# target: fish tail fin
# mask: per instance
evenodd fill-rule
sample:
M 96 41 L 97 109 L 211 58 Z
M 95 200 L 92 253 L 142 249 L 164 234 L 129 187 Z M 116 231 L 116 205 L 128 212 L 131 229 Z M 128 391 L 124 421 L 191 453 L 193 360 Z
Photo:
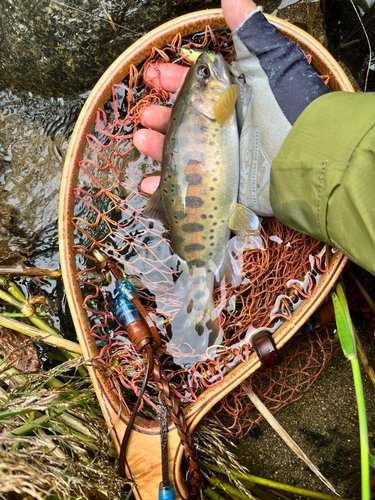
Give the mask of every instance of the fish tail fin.
M 222 336 L 222 331 L 219 326 L 218 316 L 211 293 L 205 293 L 200 289 L 201 295 L 196 296 L 198 293 L 190 290 L 181 308 L 171 322 L 172 334 L 172 338 L 170 345 L 175 353 L 176 347 L 180 355 L 174 355 L 174 361 L 184 367 L 189 368 L 197 361 L 203 361 L 209 357 L 208 348 L 215 344 L 220 343 Z

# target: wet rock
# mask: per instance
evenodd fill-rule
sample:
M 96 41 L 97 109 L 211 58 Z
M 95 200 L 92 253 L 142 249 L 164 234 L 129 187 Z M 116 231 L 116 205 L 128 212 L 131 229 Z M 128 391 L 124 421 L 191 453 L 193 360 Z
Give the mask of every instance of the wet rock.
M 369 65 L 369 48 L 365 32 L 351 3 L 340 0 L 324 0 L 324 7 L 328 49 L 336 59 L 342 60 L 352 73 L 361 89 L 364 90 L 364 86 L 366 78 L 367 68 Z M 375 5 L 373 0 L 367 0 L 363 2 L 356 0 L 357 10 L 370 41 L 373 48 L 375 47 L 375 23 L 372 21 L 375 13 Z M 373 51 L 371 57 L 368 83 L 367 88 L 367 92 L 375 92 L 375 56 Z
M 9 89 L 15 92 L 29 91 L 45 97 L 56 96 L 71 96 L 90 89 L 113 61 L 129 46 L 144 34 L 165 22 L 186 13 L 202 9 L 202 2 L 198 0 L 135 0 L 131 1 L 65 0 L 61 2 L 56 0 L 3 0 L 1 7 L 0 26 L 0 90 Z M 204 4 L 204 8 L 220 7 L 220 0 L 207 0 Z

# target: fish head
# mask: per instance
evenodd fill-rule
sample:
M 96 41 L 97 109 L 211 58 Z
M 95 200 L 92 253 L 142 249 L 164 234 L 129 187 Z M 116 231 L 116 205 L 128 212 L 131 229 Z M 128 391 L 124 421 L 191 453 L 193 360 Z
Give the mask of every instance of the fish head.
M 213 61 L 207 54 L 203 53 L 198 58 L 192 68 L 192 86 L 195 92 L 197 92 L 206 98 L 212 101 L 215 101 L 231 83 L 229 71 L 226 62 L 221 54 L 216 54 L 216 55 Z
M 208 118 L 217 122 L 221 125 L 229 125 L 235 123 L 235 112 L 234 108 L 239 89 L 238 85 L 232 85 L 229 70 L 225 60 L 221 54 L 216 54 L 213 61 L 207 53 L 202 53 L 197 59 L 195 63 L 190 69 L 180 93 L 182 99 L 190 105 L 193 113 L 198 113 Z

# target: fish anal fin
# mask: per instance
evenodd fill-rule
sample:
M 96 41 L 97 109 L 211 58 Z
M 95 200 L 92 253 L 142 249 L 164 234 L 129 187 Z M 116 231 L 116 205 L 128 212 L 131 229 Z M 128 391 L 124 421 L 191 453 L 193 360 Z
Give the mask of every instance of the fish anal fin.
M 227 87 L 216 103 L 214 107 L 214 111 L 215 119 L 218 123 L 222 125 L 226 125 L 230 124 L 232 119 L 235 105 L 239 91 L 239 85 L 233 84 Z
M 149 199 L 143 211 L 143 217 L 152 219 L 159 220 L 165 225 L 169 225 L 167 223 L 167 219 L 164 207 L 163 207 L 160 188 L 158 187 Z
M 259 219 L 257 215 L 249 209 L 237 203 L 234 206 L 231 211 L 228 224 L 229 228 L 235 231 L 242 231 L 249 232 L 258 230 L 259 226 Z
M 217 285 L 219 285 L 223 279 L 234 287 L 238 287 L 241 283 L 241 272 L 234 258 L 228 249 L 227 249 L 224 256 L 219 268 L 215 275 L 215 280 Z

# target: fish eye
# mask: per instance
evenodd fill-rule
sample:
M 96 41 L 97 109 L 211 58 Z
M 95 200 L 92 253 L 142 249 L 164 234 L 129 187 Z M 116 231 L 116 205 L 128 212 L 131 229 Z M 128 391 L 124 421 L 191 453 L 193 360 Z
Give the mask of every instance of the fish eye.
M 210 75 L 210 71 L 208 67 L 204 65 L 202 65 L 198 67 L 197 72 L 197 76 L 200 78 L 205 79 L 209 77 Z

